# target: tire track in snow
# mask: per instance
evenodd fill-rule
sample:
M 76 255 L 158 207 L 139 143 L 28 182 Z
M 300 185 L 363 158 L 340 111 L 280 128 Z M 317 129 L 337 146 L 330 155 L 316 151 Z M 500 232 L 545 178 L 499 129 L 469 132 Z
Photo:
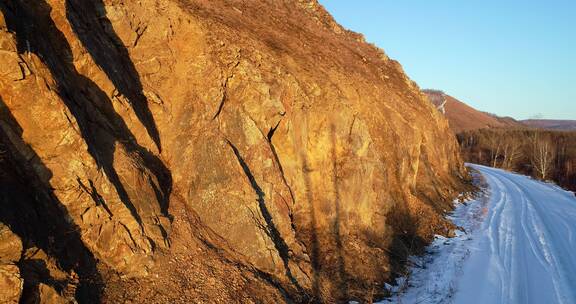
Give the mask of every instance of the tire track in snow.
M 425 269 L 414 269 L 410 278 L 412 287 L 395 295 L 387 302 L 402 303 L 444 303 L 544 304 L 576 304 L 576 196 L 554 185 L 536 181 L 528 177 L 492 168 L 476 165 L 470 165 L 485 177 L 490 195 L 487 214 L 481 218 L 482 224 L 470 223 L 471 217 L 464 215 L 478 209 L 479 201 L 473 201 L 463 206 L 458 206 L 451 219 L 459 226 L 474 227 L 466 230 L 467 234 L 433 243 L 430 251 L 435 254 L 426 258 Z
M 576 286 L 576 280 L 568 274 L 576 271 L 573 254 L 576 248 L 564 244 L 572 245 L 571 236 L 575 227 L 567 223 L 564 217 L 560 217 L 554 207 L 576 210 L 576 199 L 566 195 L 562 190 L 546 184 L 538 182 L 526 177 L 496 169 L 479 166 L 475 166 L 489 181 L 490 186 L 506 193 L 507 199 L 507 212 L 498 210 L 498 203 L 494 205 L 494 212 L 500 214 L 499 221 L 491 222 L 489 230 L 493 230 L 497 228 L 500 233 L 499 246 L 504 249 L 497 252 L 499 259 L 504 263 L 504 268 L 497 267 L 497 271 L 502 269 L 506 272 L 501 275 L 509 282 L 499 285 L 501 295 L 508 295 L 500 298 L 500 303 L 545 303 L 535 299 L 539 297 L 547 299 L 546 303 L 576 303 L 573 291 Z M 551 289 L 541 288 L 532 288 L 547 280 Z M 534 264 L 538 264 L 541 271 L 531 274 L 529 268 L 537 268 Z M 566 239 L 562 233 L 557 233 L 559 228 L 566 233 Z M 518 221 L 520 225 L 515 225 L 513 221 Z M 548 204 L 547 208 L 543 208 L 543 204 Z M 569 219 L 575 223 L 576 218 Z M 549 216 L 555 216 L 552 221 Z
M 526 188 L 525 185 L 516 182 L 506 175 L 502 175 L 502 178 L 507 180 L 520 190 L 523 200 L 527 204 L 530 211 L 530 218 L 532 221 L 532 226 L 538 237 L 540 247 L 548 263 L 548 271 L 553 283 L 558 303 L 575 303 L 572 284 L 576 284 L 576 281 L 572 281 L 566 269 L 571 269 L 571 271 L 576 269 L 572 259 L 563 262 L 562 257 L 566 255 L 571 256 L 576 248 L 565 248 L 563 238 L 554 233 L 554 228 L 558 229 L 558 224 L 561 224 L 564 228 L 568 226 L 562 219 L 562 217 L 555 217 L 554 224 L 549 220 L 547 215 L 551 212 L 542 208 L 542 203 L 546 203 L 546 200 L 539 199 L 535 200 L 528 196 L 535 190 Z M 548 187 L 538 191 L 541 193 L 550 191 Z M 569 236 L 571 233 L 571 229 L 567 229 Z M 553 243 L 552 240 L 558 240 Z M 576 220 L 573 217 L 572 221 Z

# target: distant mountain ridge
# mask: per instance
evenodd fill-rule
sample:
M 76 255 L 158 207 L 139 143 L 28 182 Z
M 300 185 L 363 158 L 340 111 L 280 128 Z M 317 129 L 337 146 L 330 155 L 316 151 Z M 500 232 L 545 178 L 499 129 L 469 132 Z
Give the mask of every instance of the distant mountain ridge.
M 516 127 L 524 127 L 521 123 L 510 117 L 500 117 L 494 114 L 480 111 L 449 95 L 440 90 L 425 89 L 423 91 L 431 102 L 443 113 L 444 113 L 449 122 L 450 128 L 456 133 L 471 130 L 487 128 Z
M 576 130 L 576 120 L 533 119 L 523 120 L 517 120 L 511 117 L 502 117 L 495 114 L 478 110 L 440 90 L 430 89 L 421 90 L 428 98 L 430 102 L 436 106 L 439 111 L 445 115 L 449 122 L 450 127 L 456 134 L 465 131 L 489 128 L 532 128 L 552 130 L 557 130 L 572 131 Z
M 558 130 L 575 131 L 576 129 L 576 120 L 563 120 L 541 119 L 530 119 L 526 120 L 521 120 L 520 122 L 525 125 L 532 127 L 544 129 Z

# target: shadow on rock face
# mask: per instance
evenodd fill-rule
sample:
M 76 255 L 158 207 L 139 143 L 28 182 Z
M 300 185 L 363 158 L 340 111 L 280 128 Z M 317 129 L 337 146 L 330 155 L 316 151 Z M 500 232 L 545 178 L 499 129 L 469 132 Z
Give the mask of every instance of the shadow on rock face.
M 12 116 L 5 104 L 0 97 L 0 148 L 3 152 L 0 162 L 0 222 L 5 224 L 22 239 L 25 247 L 35 247 L 40 248 L 55 259 L 60 267 L 67 272 L 74 271 L 79 275 L 79 284 L 76 294 L 77 300 L 82 303 L 99 303 L 103 286 L 102 278 L 98 270 L 95 258 L 82 241 L 79 229 L 70 219 L 63 204 L 57 199 L 48 183 L 51 174 L 31 148 L 25 144 L 21 137 L 22 130 Z M 39 283 L 43 283 L 53 287 L 57 290 L 61 290 L 64 282 L 58 282 L 51 279 L 42 260 L 22 260 L 20 266 L 25 283 L 25 288 L 22 300 L 25 304 L 26 298 L 35 294 Z
M 306 297 L 303 289 L 300 285 L 290 269 L 289 261 L 290 257 L 290 250 L 284 239 L 283 239 L 274 222 L 272 215 L 268 209 L 265 199 L 265 193 L 258 184 L 248 165 L 242 157 L 239 150 L 229 141 L 227 142 L 233 151 L 238 161 L 250 183 L 258 198 L 257 200 L 260 211 L 265 221 L 265 226 L 266 234 L 269 236 L 282 260 L 284 265 L 286 275 L 293 285 L 296 287 L 297 291 L 302 298 L 301 302 L 308 302 L 308 298 Z
M 68 283 L 66 280 L 58 280 L 52 277 L 48 269 L 45 261 L 40 259 L 24 259 L 19 264 L 24 281 L 24 285 L 21 302 L 28 303 L 37 303 L 40 299 L 40 284 L 44 284 L 50 286 L 56 291 L 61 294 Z M 99 300 L 98 298 L 93 300 Z
M 96 162 L 104 171 L 106 175 L 115 188 L 121 200 L 130 211 L 135 220 L 142 226 L 142 220 L 128 194 L 114 166 L 114 153 L 116 144 L 121 144 L 133 158 L 141 158 L 142 162 L 157 178 L 161 189 L 154 187 L 162 214 L 168 216 L 169 198 L 172 186 L 171 174 L 160 159 L 144 148 L 140 146 L 120 115 L 115 112 L 111 101 L 108 97 L 94 82 L 77 71 L 72 61 L 72 51 L 69 44 L 63 34 L 57 28 L 50 16 L 51 7 L 45 1 L 38 1 L 33 4 L 29 4 L 23 1 L 15 1 L 9 4 L 2 4 L 2 11 L 4 12 L 9 30 L 17 34 L 19 52 L 29 51 L 35 53 L 47 66 L 58 85 L 58 93 L 76 120 L 83 138 L 88 146 L 89 152 Z M 122 84 L 123 88 L 129 84 Z
M 308 161 L 304 151 L 301 155 L 302 164 L 301 166 L 303 173 L 306 197 L 306 199 L 310 209 L 311 225 L 309 233 L 310 255 L 313 274 L 312 289 L 312 293 L 315 302 L 322 302 L 321 283 L 321 270 L 322 272 L 320 257 L 320 245 L 317 227 L 316 210 L 313 201 L 313 197 L 311 180 L 309 172 L 310 172 Z
M 115 110 L 110 99 L 93 81 L 79 73 L 74 66 L 71 47 L 50 16 L 51 6 L 44 1 L 17 1 L 0 2 L 0 9 L 4 16 L 9 31 L 15 34 L 19 53 L 30 52 L 36 54 L 48 68 L 57 86 L 57 92 L 77 123 L 82 137 L 87 144 L 89 154 L 103 170 L 123 203 L 142 228 L 142 219 L 114 167 L 114 152 L 117 145 L 122 145 L 129 156 L 150 171 L 158 179 L 158 187 L 149 179 L 155 193 L 162 214 L 168 216 L 169 201 L 172 185 L 171 174 L 159 158 L 139 145 L 122 118 Z M 66 208 L 54 194 L 49 182 L 52 174 L 39 157 L 22 139 L 22 130 L 4 102 L 0 99 L 0 136 L 3 152 L 0 201 L 0 220 L 8 225 L 23 240 L 27 247 L 38 247 L 57 260 L 58 266 L 68 272 L 73 271 L 79 275 L 79 285 L 76 291 L 76 298 L 83 303 L 100 303 L 103 282 L 93 255 L 82 241 L 79 227 L 74 223 Z M 143 123 L 159 147 L 159 139 L 155 126 L 151 126 L 149 111 L 142 108 L 145 98 L 136 100 L 137 94 L 132 91 L 141 91 L 141 85 L 137 79 L 121 83 L 115 83 L 120 91 L 129 98 L 139 118 L 147 121 Z M 129 73 L 134 69 L 121 54 L 115 54 Z M 61 290 L 54 281 L 45 280 L 40 282 Z M 112 79 L 118 81 L 120 75 L 108 75 Z M 107 52 L 102 49 L 90 52 L 93 57 L 98 51 Z M 35 287 L 27 285 L 28 289 L 33 291 Z M 112 213 L 105 205 L 107 212 Z M 94 59 L 101 63 L 102 59 Z
M 332 280 L 335 284 L 330 292 L 329 299 L 336 299 L 339 301 L 349 300 L 349 295 L 348 276 L 346 272 L 345 255 L 345 246 L 340 230 L 342 225 L 341 220 L 341 210 L 340 187 L 337 164 L 336 144 L 336 134 L 335 127 L 333 124 L 330 129 L 331 135 L 331 144 L 330 155 L 333 175 L 331 175 L 334 194 L 334 200 L 333 205 L 334 219 L 327 231 L 321 232 L 318 227 L 317 208 L 314 203 L 314 197 L 310 165 L 305 151 L 300 154 L 303 181 L 306 200 L 310 211 L 310 226 L 305 233 L 308 240 L 308 244 L 313 272 L 312 285 L 312 291 L 313 301 L 319 303 L 326 301 L 327 295 L 323 294 L 323 280 Z M 335 264 L 326 264 L 328 260 L 335 261 Z
M 111 22 L 106 18 L 104 3 L 100 1 L 66 0 L 67 17 L 74 31 L 96 63 L 107 75 L 121 94 L 127 98 L 136 115 L 160 151 L 161 149 L 160 136 L 152 114 L 148 106 L 148 100 L 144 94 L 143 87 L 136 69 L 129 56 L 128 50 L 114 31 Z
M 335 215 L 332 229 L 335 241 L 337 259 L 337 269 L 338 277 L 337 281 L 338 289 L 341 293 L 340 298 L 345 300 L 349 298 L 348 291 L 348 277 L 346 271 L 346 266 L 344 257 L 345 253 L 344 245 L 340 231 L 341 223 L 341 215 L 340 186 L 339 182 L 336 147 L 337 143 L 335 126 L 331 124 L 331 155 L 333 170 L 333 185 L 335 197 L 334 205 L 335 209 Z

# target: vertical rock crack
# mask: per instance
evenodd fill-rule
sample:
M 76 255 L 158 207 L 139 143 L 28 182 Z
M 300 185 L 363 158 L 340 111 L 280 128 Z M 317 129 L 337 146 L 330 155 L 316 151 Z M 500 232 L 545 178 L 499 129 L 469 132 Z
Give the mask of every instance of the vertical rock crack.
M 289 254 L 290 250 L 274 223 L 272 216 L 265 202 L 265 194 L 259 185 L 247 164 L 241 155 L 239 150 L 227 139 L 227 144 L 231 147 L 250 184 L 257 196 L 257 200 L 260 211 L 266 223 L 266 231 L 273 243 L 284 264 L 286 275 L 289 279 L 296 287 L 298 291 L 302 291 L 302 288 L 292 273 L 289 266 Z

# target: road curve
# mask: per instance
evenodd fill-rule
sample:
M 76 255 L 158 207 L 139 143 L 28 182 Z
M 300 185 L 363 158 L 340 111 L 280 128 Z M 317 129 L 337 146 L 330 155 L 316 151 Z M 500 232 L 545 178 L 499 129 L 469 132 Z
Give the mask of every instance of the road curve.
M 576 198 L 573 193 L 565 191 L 554 185 L 536 181 L 528 177 L 493 168 L 477 165 L 470 165 L 484 176 L 489 186 L 490 198 L 488 213 L 482 226 L 475 234 L 469 257 L 463 266 L 461 274 L 454 287 L 455 291 L 453 298 L 453 303 L 499 303 L 514 304 L 545 303 L 549 304 L 558 303 L 567 304 L 576 303 Z

